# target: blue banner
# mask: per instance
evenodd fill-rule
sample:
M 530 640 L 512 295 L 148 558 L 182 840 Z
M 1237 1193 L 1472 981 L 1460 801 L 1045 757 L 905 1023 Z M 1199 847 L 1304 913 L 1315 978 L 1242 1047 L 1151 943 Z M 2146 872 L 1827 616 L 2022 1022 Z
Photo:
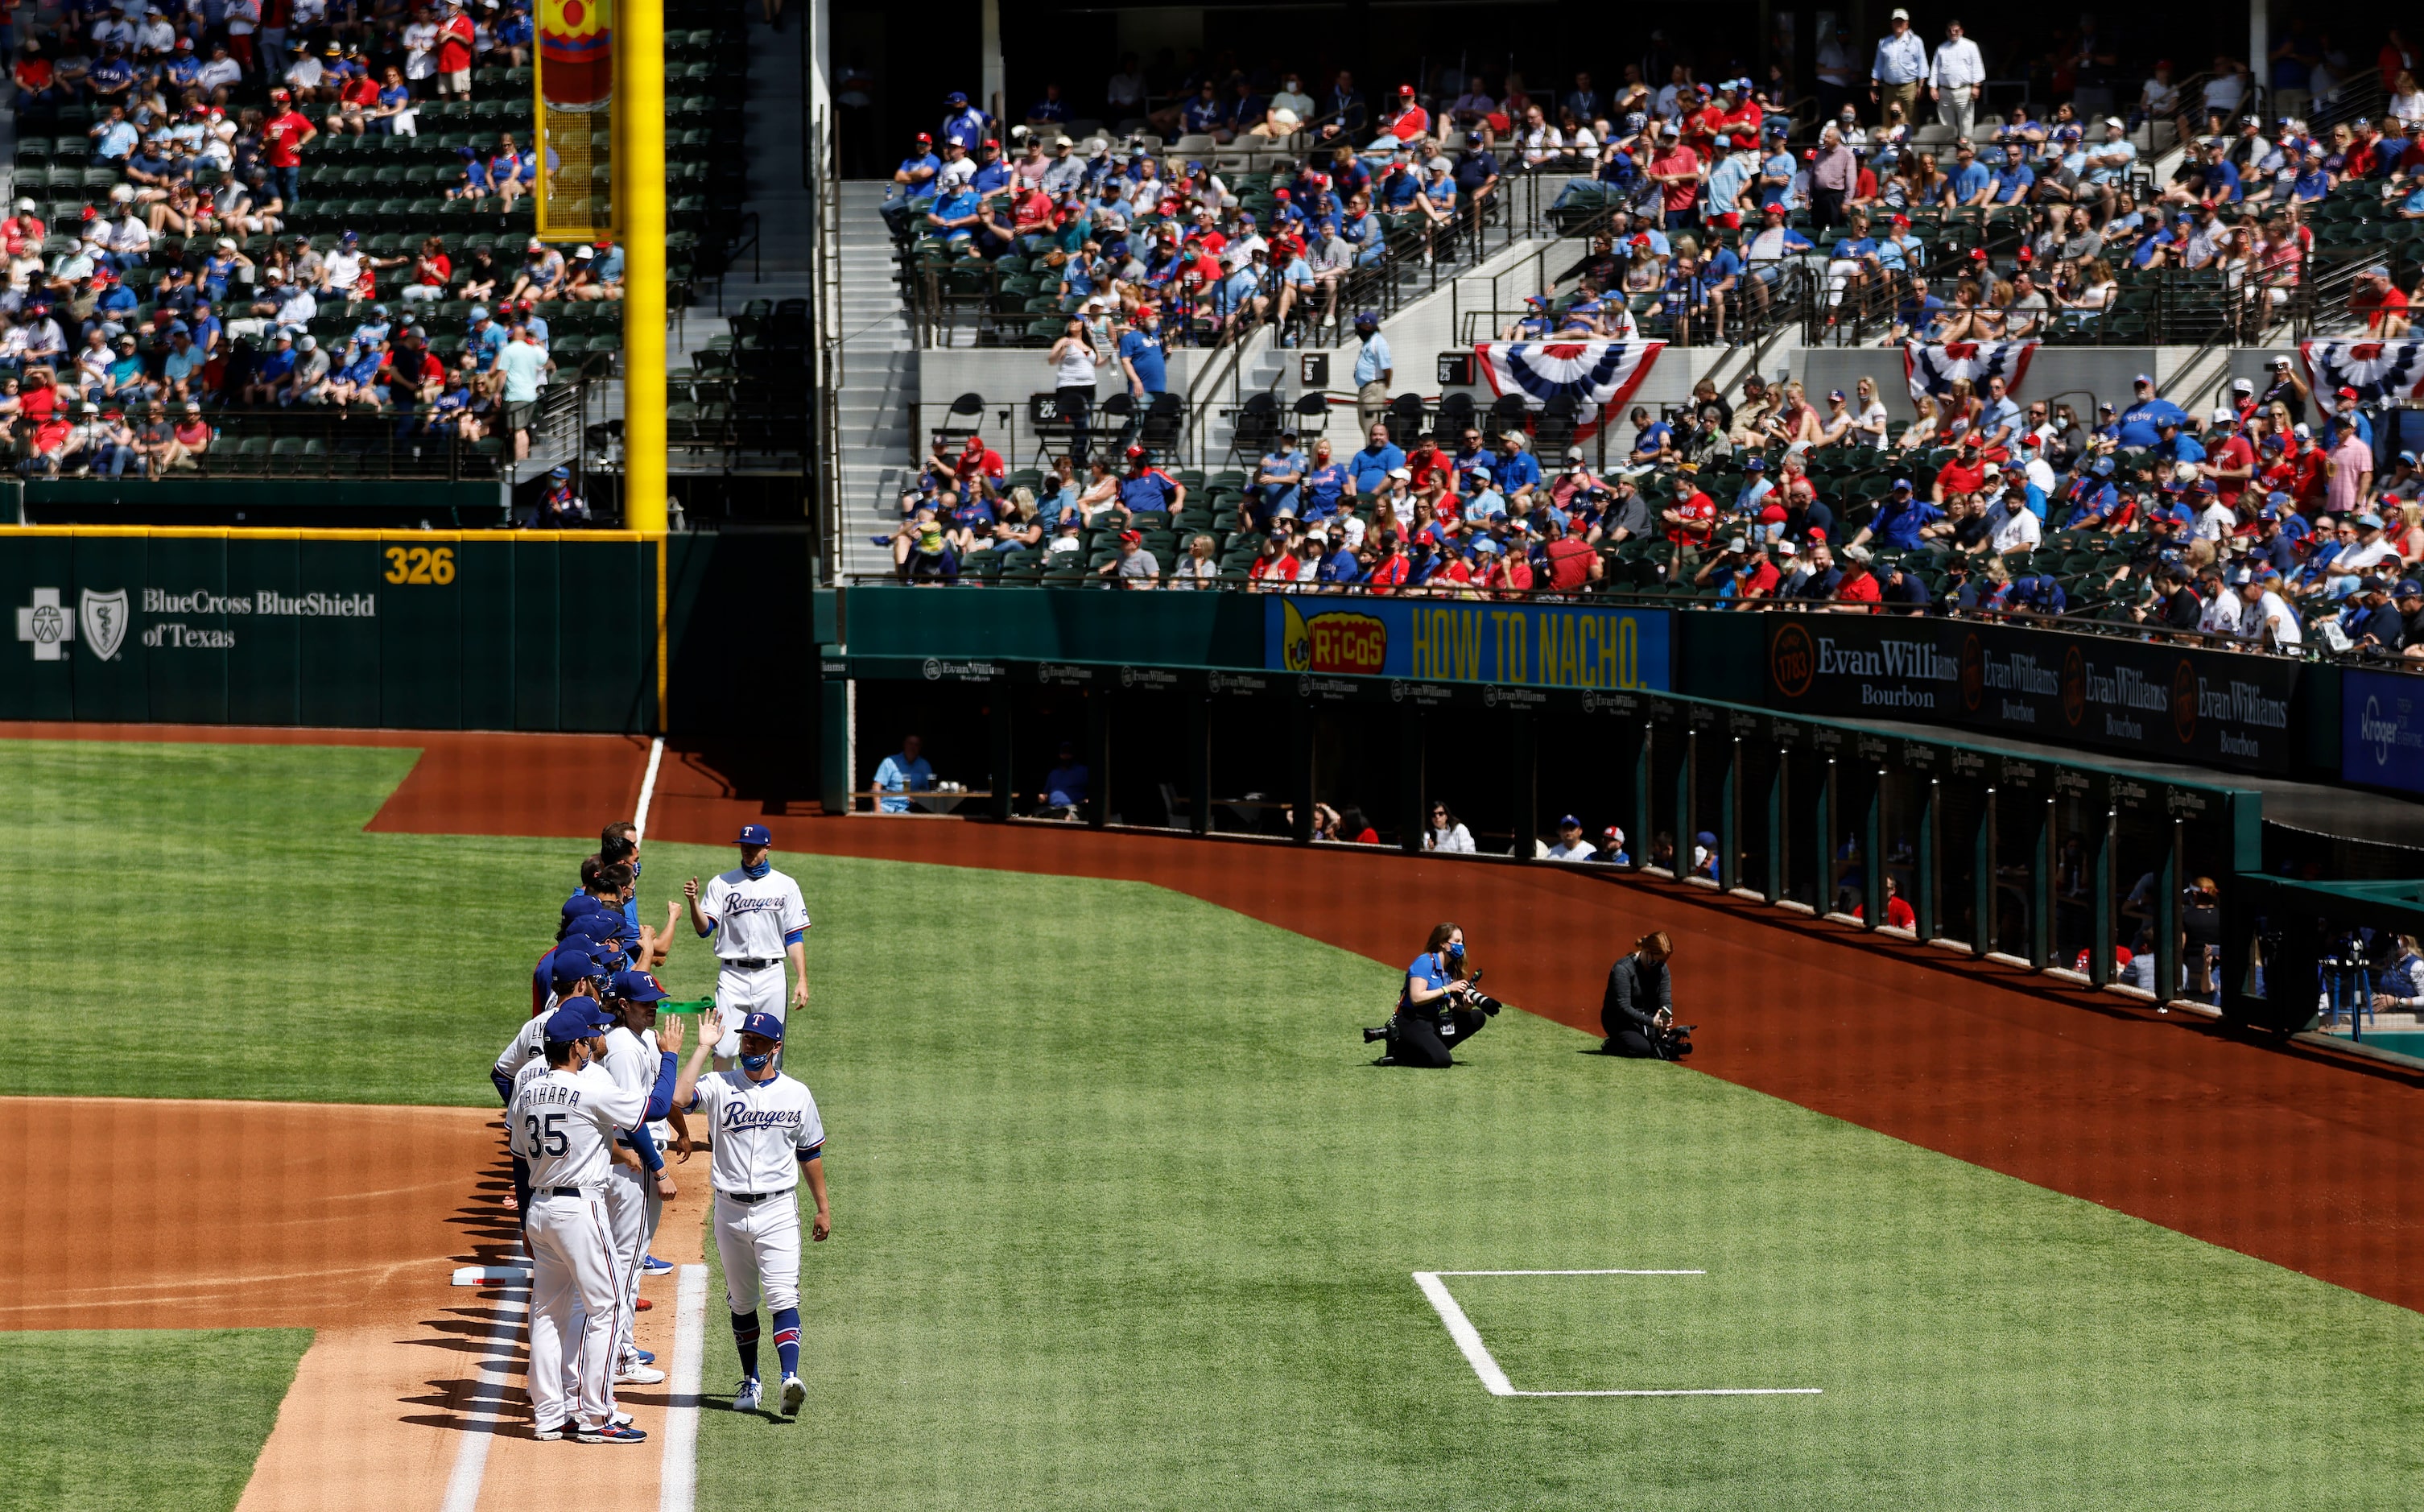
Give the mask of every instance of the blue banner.
M 2343 674 L 2341 684 L 2342 732 L 2340 774 L 2345 782 L 2424 793 L 2424 677 L 2350 670 Z
M 1670 691 L 1669 625 L 1666 611 L 1523 603 L 1275 595 L 1267 601 L 1266 667 L 1274 671 L 1571 689 Z

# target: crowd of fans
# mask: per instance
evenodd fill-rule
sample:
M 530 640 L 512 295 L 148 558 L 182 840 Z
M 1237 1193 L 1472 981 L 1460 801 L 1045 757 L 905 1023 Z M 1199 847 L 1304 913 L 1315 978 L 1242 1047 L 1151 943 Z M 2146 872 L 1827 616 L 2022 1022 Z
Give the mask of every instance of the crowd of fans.
M 1749 378 L 1733 401 L 1704 381 L 1691 403 L 1661 418 L 1636 407 L 1617 462 L 1597 470 L 1581 446 L 1543 466 L 1523 433 L 1488 434 L 1485 417 L 1408 434 L 1395 414 L 1348 452 L 1284 429 L 1252 469 L 1213 473 L 1157 466 L 1143 447 L 1017 473 L 980 438 L 937 445 L 902 501 L 902 525 L 885 540 L 908 581 L 1094 582 L 1128 589 L 1221 587 L 1489 599 L 1602 595 L 1683 607 L 2089 619 L 2291 651 L 2311 645 L 2424 658 L 2424 475 L 2415 453 L 2375 434 L 2405 412 L 2368 410 L 2352 389 L 2316 396 L 2289 357 L 2273 358 L 2264 382 L 2234 380 L 2229 402 L 2193 415 L 2162 397 L 2149 376 L 2091 414 L 1959 380 L 1906 424 L 1894 425 L 1870 380 L 1815 405 L 1799 385 Z
M 242 413 L 383 414 L 398 438 L 477 446 L 510 458 L 527 448 L 527 415 L 574 332 L 596 328 L 600 351 L 618 347 L 602 314 L 622 293 L 623 253 L 610 242 L 566 248 L 532 238 L 531 193 L 562 161 L 530 151 L 531 8 L 526 0 L 79 0 L 67 9 L 15 12 L 16 192 L 0 230 L 8 278 L 0 296 L 0 430 L 20 470 L 37 475 L 164 473 L 211 465 L 228 420 Z
M 1595 324 L 1722 342 L 1730 318 L 1762 310 L 1787 268 L 1824 265 L 1827 306 L 1890 340 L 2091 335 L 2144 272 L 2209 270 L 2225 293 L 2210 303 L 2245 341 L 2284 314 L 2316 242 L 2401 241 L 2424 215 L 2424 66 L 2394 30 L 2378 55 L 2382 110 L 2347 119 L 2357 92 L 2347 55 L 2297 25 L 2274 51 L 2272 95 L 2318 113 L 2269 116 L 2246 65 L 2225 56 L 2185 81 L 2156 58 L 2130 103 L 2081 103 L 2119 96 L 2120 66 L 2087 17 L 2049 61 L 2048 80 L 2064 96 L 2088 78 L 2099 87 L 2045 108 L 1985 112 L 1986 62 L 1957 20 L 1931 48 L 1898 9 L 1865 60 L 1840 26 L 1820 45 L 1816 116 L 1778 70 L 1708 80 L 1661 44 L 1603 88 L 1587 71 L 1534 94 L 1520 72 L 1405 83 L 1368 98 L 1352 74 L 1192 59 L 1159 103 L 1132 56 L 1103 92 L 1115 127 L 1073 140 L 1071 106 L 1053 84 L 1010 132 L 956 94 L 898 167 L 887 219 L 936 269 L 981 258 L 1000 275 L 984 289 L 1009 340 L 1052 341 L 1068 313 L 1118 321 L 1156 305 L 1165 340 L 1220 342 L 1243 326 L 1301 310 L 1334 319 L 1337 283 L 1396 240 L 1433 254 L 1443 231 L 1509 174 L 1549 170 L 1564 181 L 1554 209 L 1567 226 L 1622 211 L 1603 248 L 1620 264 L 1600 291 L 1619 319 Z M 1956 286 L 1913 286 L 1943 254 L 1983 256 L 1991 247 L 2004 255 L 1956 309 Z M 1257 145 L 1287 154 L 1224 175 L 1213 151 Z M 2150 164 L 2176 138 L 2189 147 L 2179 167 L 2157 183 Z

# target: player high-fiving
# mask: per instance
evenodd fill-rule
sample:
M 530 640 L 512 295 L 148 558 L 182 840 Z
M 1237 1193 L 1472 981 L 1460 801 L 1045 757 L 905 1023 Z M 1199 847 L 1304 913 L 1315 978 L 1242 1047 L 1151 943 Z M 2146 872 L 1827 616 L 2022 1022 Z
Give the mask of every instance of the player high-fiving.
M 796 1415 L 806 1393 L 799 1373 L 800 1336 L 798 1185 L 805 1180 L 815 1204 L 811 1239 L 821 1243 L 832 1233 L 831 1213 L 821 1158 L 824 1132 L 814 1097 L 804 1084 L 775 1065 L 785 1028 L 780 1018 L 754 1012 L 732 1031 L 740 1051 L 740 1068 L 700 1074 L 723 1027 L 712 1013 L 702 1026 L 701 1041 L 676 1079 L 671 1106 L 706 1111 L 712 1124 L 711 1157 L 715 1237 L 726 1272 L 731 1326 L 745 1375 L 734 1395 L 734 1410 L 755 1411 L 760 1404 L 758 1308 L 761 1294 L 772 1316 L 782 1375 L 782 1412 Z

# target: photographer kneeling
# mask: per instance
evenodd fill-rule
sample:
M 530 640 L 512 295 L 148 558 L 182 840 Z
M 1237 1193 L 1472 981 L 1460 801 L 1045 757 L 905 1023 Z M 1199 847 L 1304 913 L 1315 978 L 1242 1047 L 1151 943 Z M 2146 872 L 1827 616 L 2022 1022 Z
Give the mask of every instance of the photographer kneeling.
M 1503 1005 L 1475 990 L 1480 972 L 1466 973 L 1463 931 L 1454 923 L 1441 923 L 1431 931 L 1425 952 L 1409 966 L 1395 1014 L 1381 1027 L 1364 1029 L 1365 1043 L 1386 1039 L 1390 1050 L 1375 1063 L 1437 1069 L 1453 1065 L 1449 1043 L 1472 1038 Z
M 1601 1053 L 1627 1058 L 1678 1059 L 1690 1054 L 1689 1026 L 1679 1027 L 1673 1022 L 1671 979 L 1667 964 L 1673 949 L 1669 936 L 1663 930 L 1640 936 L 1632 952 L 1617 961 L 1609 972 L 1602 1011 L 1603 1028 L 1607 1038 Z

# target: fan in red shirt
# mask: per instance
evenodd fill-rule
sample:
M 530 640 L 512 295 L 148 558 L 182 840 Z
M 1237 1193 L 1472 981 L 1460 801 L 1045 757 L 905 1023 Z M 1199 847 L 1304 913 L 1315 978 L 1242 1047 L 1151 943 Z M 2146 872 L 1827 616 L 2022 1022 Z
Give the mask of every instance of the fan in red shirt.
M 1405 581 L 1409 571 L 1409 565 L 1393 533 L 1383 533 L 1379 540 L 1379 554 L 1363 581 L 1372 592 L 1384 595 L 1395 593 Z
M 1546 549 L 1549 590 L 1560 593 L 1579 592 L 1587 585 L 1598 565 L 1597 554 L 1587 542 L 1569 534 L 1553 517 L 1548 524 L 1550 541 Z
M 46 224 L 34 213 L 34 201 L 28 199 L 17 201 L 16 214 L 0 222 L 0 242 L 8 256 L 15 257 L 30 247 L 38 250 L 48 234 Z
M 2236 510 L 2255 475 L 2256 454 L 2254 448 L 2243 434 L 2234 429 L 2226 432 L 2226 438 L 2209 446 L 2204 472 L 2217 484 L 2217 497 L 2225 506 Z M 2244 474 L 2225 477 L 2225 473 Z
M 2325 502 L 2327 481 L 2327 459 L 2322 448 L 2308 436 L 2298 438 L 2296 455 L 2290 459 L 2290 484 L 2283 490 L 2291 493 L 2301 513 L 2311 517 L 2320 512 Z M 2303 432 L 2306 427 L 2302 425 L 2296 428 Z
M 404 410 L 425 399 L 434 400 L 446 376 L 443 363 L 419 340 L 408 336 L 393 344 L 382 360 L 375 380 L 388 386 L 391 403 Z
M 1886 892 L 1885 917 L 1886 927 L 1915 931 L 1917 922 L 1914 909 L 1900 895 L 1897 882 L 1890 873 L 1882 882 Z M 1855 904 L 1852 915 L 1856 918 L 1864 918 L 1865 903 Z M 2085 971 L 2083 951 L 2080 970 Z
M 1931 489 L 1931 501 L 1940 506 L 1954 496 L 1977 492 L 1984 486 L 1985 464 L 1974 438 L 1965 438 L 1957 457 L 1941 465 Z
M 2365 318 L 2368 333 L 2385 337 L 2399 337 L 2406 334 L 2409 326 L 2409 297 L 2391 279 L 2387 266 L 2377 265 L 2359 275 L 2356 289 L 2350 300 L 2350 312 Z
M 1445 485 L 1453 460 L 1442 452 L 1434 436 L 1426 435 L 1418 442 L 1405 463 L 1411 472 L 1412 486 L 1418 490 L 1427 489 L 1436 482 Z
M 1866 547 L 1846 547 L 1841 554 L 1845 564 L 1842 576 L 1836 588 L 1835 597 L 1839 602 L 1873 606 L 1881 604 L 1881 590 L 1870 567 L 1871 554 Z M 1872 607 L 1866 611 L 1872 613 L 1881 613 L 1878 608 Z
M 1714 501 L 1696 485 L 1693 492 L 1661 514 L 1668 524 L 1667 539 L 1676 546 L 1696 549 L 1706 545 L 1714 534 L 1716 512 Z
M 955 482 L 965 498 L 976 498 L 981 489 L 997 489 L 1006 475 L 1006 463 L 999 454 L 986 446 L 979 436 L 968 436 L 961 454 L 954 460 Z
M 1483 582 L 1485 588 L 1501 597 L 1519 597 L 1529 594 L 1534 586 L 1534 573 L 1520 541 L 1510 541 L 1502 553 L 1492 554 Z
M 1429 123 L 1428 113 L 1418 103 L 1412 85 L 1402 85 L 1399 91 L 1397 112 L 1388 123 L 1387 132 L 1402 142 L 1410 142 L 1427 134 Z
M 464 10 L 464 0 L 447 0 L 448 15 L 439 29 L 437 65 L 439 76 L 437 93 L 468 96 L 473 50 L 476 42 L 476 26 Z

